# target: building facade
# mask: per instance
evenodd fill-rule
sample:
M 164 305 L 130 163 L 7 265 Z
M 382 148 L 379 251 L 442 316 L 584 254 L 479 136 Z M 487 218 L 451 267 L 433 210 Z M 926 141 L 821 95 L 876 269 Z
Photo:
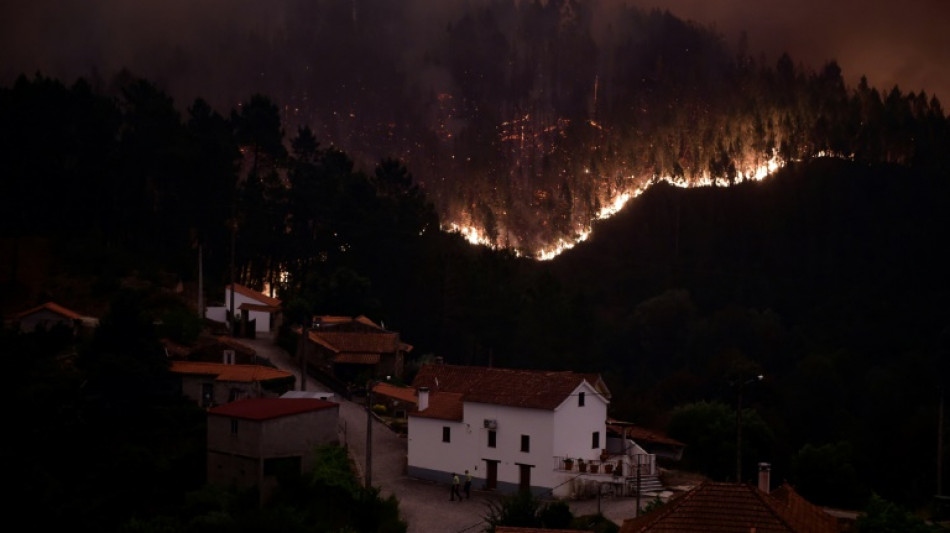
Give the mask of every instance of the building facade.
M 307 398 L 255 398 L 233 402 L 209 409 L 207 433 L 207 480 L 209 484 L 244 487 L 257 486 L 265 499 L 276 487 L 278 474 L 291 471 L 301 473 L 311 470 L 314 465 L 316 446 L 339 443 L 339 404 L 323 400 Z
M 424 365 L 413 383 L 418 389 L 418 408 L 410 413 L 408 431 L 408 472 L 410 476 L 446 483 L 454 472 L 460 475 L 467 469 L 473 476 L 473 486 L 507 493 L 524 488 L 537 495 L 571 497 L 586 490 L 587 479 L 563 468 L 564 459 L 597 462 L 606 448 L 606 424 L 609 393 L 597 377 L 568 372 L 550 372 L 447 365 Z

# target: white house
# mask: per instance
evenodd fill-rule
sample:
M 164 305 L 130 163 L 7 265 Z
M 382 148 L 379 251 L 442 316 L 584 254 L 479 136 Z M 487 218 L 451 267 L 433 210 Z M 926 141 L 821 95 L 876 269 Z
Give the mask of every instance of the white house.
M 231 300 L 233 291 L 233 306 L 235 315 L 240 321 L 255 322 L 254 331 L 258 333 L 269 332 L 277 327 L 282 304 L 281 300 L 269 296 L 239 284 L 232 284 L 225 287 L 224 300 L 224 306 L 209 306 L 205 313 L 206 318 L 220 322 L 228 322 L 228 317 L 231 310 Z
M 408 474 L 414 477 L 447 483 L 455 472 L 462 478 L 466 469 L 473 475 L 473 487 L 505 492 L 526 489 L 537 495 L 572 497 L 588 493 L 599 481 L 586 474 L 579 475 L 578 469 L 566 470 L 565 459 L 584 460 L 586 464 L 600 464 L 607 448 L 606 422 L 609 392 L 599 376 L 587 374 L 434 364 L 422 366 L 413 383 L 418 392 L 418 407 L 408 415 Z M 608 475 L 600 481 L 610 481 L 612 476 Z

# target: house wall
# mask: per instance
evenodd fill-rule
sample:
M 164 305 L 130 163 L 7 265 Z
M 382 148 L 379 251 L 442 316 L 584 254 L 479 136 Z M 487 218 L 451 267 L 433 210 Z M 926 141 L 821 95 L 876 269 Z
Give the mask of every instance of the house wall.
M 461 474 L 467 469 L 473 474 L 473 487 L 484 486 L 486 479 L 486 460 L 497 461 L 497 489 L 502 492 L 512 492 L 518 489 L 520 478 L 520 465 L 531 465 L 531 488 L 533 493 L 540 495 L 551 491 L 555 497 L 569 497 L 585 488 L 572 481 L 576 474 L 558 470 L 558 457 L 583 458 L 587 460 L 599 459 L 601 449 L 607 447 L 606 424 L 608 403 L 587 385 L 582 385 L 553 411 L 512 407 L 468 402 L 464 403 L 463 422 L 458 422 L 410 416 L 408 427 L 408 472 L 410 476 L 445 483 L 450 481 L 452 471 Z M 488 428 L 483 427 L 486 419 L 497 421 L 495 449 L 488 447 Z M 521 452 L 521 435 L 530 436 L 530 452 Z M 442 427 L 450 427 L 451 443 L 442 442 Z M 592 434 L 600 431 L 600 446 L 592 448 Z M 585 406 L 578 406 L 578 393 L 585 392 Z
M 329 408 L 262 421 L 247 420 L 209 413 L 208 417 L 207 440 L 208 463 L 207 468 L 208 482 L 223 484 L 236 483 L 242 486 L 252 486 L 257 483 L 261 474 L 259 470 L 262 459 L 289 457 L 300 457 L 302 473 L 314 467 L 314 448 L 320 445 L 339 443 L 338 421 L 339 417 L 339 405 Z M 237 420 L 237 433 L 232 433 L 232 420 Z
M 246 303 L 260 305 L 264 303 L 239 293 L 234 293 L 234 310 L 236 315 L 243 312 L 248 312 L 248 320 L 256 320 L 255 332 L 267 332 L 271 330 L 272 326 L 272 313 L 257 311 L 241 311 L 239 308 L 241 304 Z M 227 322 L 227 318 L 228 312 L 231 308 L 230 291 L 226 287 L 224 297 L 225 305 L 220 307 L 215 306 L 206 308 L 205 313 L 206 318 L 219 322 Z
M 591 387 L 584 383 L 556 409 L 556 420 L 554 437 L 555 447 L 553 456 L 580 458 L 587 460 L 594 460 L 599 459 L 601 450 L 607 448 L 606 422 L 608 402 Z M 600 432 L 600 445 L 596 448 L 592 448 L 592 436 L 594 432 Z M 584 392 L 585 406 L 578 406 L 580 392 Z
M 267 332 L 271 330 L 273 313 L 251 310 L 249 311 L 239 311 L 248 313 L 248 321 L 255 320 L 255 332 Z M 236 302 L 235 307 L 239 305 L 236 297 L 235 302 Z M 259 302 L 250 301 L 250 303 L 257 303 Z M 237 313 L 239 310 L 235 309 Z

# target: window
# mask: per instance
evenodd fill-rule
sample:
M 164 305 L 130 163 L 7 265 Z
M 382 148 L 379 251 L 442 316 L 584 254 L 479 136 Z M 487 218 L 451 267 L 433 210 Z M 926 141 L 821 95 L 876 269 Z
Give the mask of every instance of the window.
M 593 432 L 592 437 L 592 448 L 596 449 L 600 447 L 600 434 L 598 430 L 597 432 Z
M 578 406 L 582 408 L 585 404 L 585 392 L 580 392 L 578 395 Z
M 230 431 L 232 435 L 237 435 L 238 431 L 238 420 L 236 419 L 231 419 L 230 422 Z
M 530 436 L 526 435 L 522 435 L 521 438 L 521 451 L 524 452 L 529 452 L 530 450 Z
M 489 430 L 488 433 L 488 441 L 487 445 L 491 448 L 495 448 L 496 446 L 496 431 L 494 430 Z
M 442 429 L 442 441 L 447 443 L 450 442 L 450 427 L 446 426 L 445 425 Z

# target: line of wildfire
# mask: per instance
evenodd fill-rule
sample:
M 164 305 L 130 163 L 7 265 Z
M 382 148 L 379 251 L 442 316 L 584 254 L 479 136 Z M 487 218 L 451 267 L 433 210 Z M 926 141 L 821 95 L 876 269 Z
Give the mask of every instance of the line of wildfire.
M 579 229 L 572 240 L 561 239 L 554 245 L 540 250 L 533 255 L 535 259 L 543 261 L 553 259 L 562 253 L 585 241 L 590 237 L 593 222 L 610 218 L 624 208 L 630 200 L 639 196 L 655 183 L 665 182 L 677 187 L 685 188 L 714 186 L 725 187 L 747 181 L 760 181 L 770 176 L 785 165 L 783 161 L 774 156 L 771 160 L 748 173 L 740 173 L 734 180 L 706 175 L 698 179 L 675 178 L 671 176 L 656 177 L 645 184 L 628 191 L 622 192 L 609 199 L 606 206 L 601 208 L 593 220 Z M 473 245 L 482 245 L 497 249 L 497 244 L 487 237 L 483 231 L 475 226 L 455 223 L 449 223 L 443 230 L 458 233 Z M 632 175 L 629 180 L 633 182 Z

